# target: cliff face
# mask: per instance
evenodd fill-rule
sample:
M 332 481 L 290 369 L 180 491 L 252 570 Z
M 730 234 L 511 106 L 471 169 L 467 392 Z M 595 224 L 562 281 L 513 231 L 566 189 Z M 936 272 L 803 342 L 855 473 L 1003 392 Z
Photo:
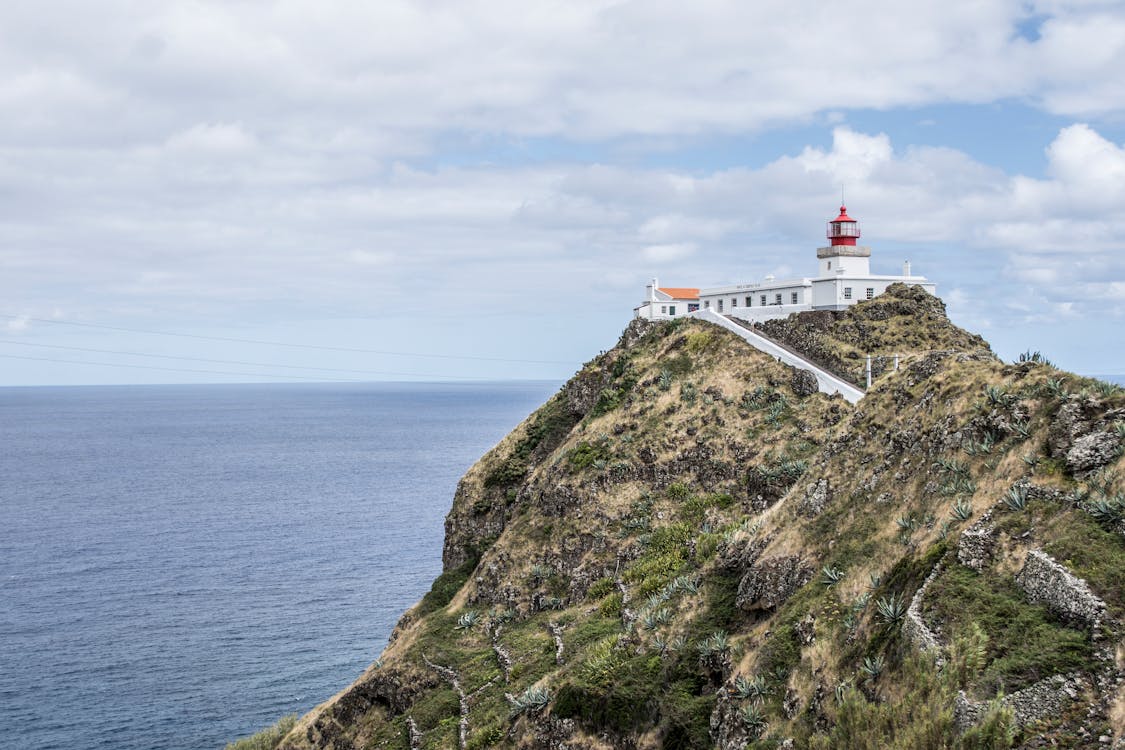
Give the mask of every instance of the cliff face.
M 978 338 L 949 324 L 940 301 L 918 290 L 893 287 L 887 294 L 842 313 L 811 313 L 767 325 L 765 332 L 835 369 L 855 368 L 860 354 L 884 355 L 872 390 L 855 406 L 810 390 L 806 378 L 714 326 L 695 321 L 629 325 L 617 347 L 594 360 L 465 474 L 447 519 L 442 575 L 399 623 L 385 652 L 354 684 L 301 720 L 280 748 L 619 748 L 1112 746 L 1124 720 L 1122 617 L 1125 613 L 1125 458 L 1125 393 L 1036 361 L 1006 366 Z

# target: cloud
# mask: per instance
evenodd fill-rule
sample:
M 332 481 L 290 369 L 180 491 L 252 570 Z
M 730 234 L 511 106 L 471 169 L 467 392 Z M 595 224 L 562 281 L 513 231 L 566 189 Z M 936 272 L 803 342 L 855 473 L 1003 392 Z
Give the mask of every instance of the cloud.
M 654 272 L 683 284 L 715 285 L 789 268 L 805 274 L 842 185 L 875 253 L 874 266 L 892 272 L 908 256 L 918 272 L 958 286 L 957 307 L 1002 327 L 1012 297 L 1033 297 L 1087 319 L 1120 316 L 1125 262 L 1116 251 L 1125 230 L 1125 149 L 1107 123 L 1125 116 L 1125 14 L 1116 3 L 855 2 L 845 9 L 813 2 L 706 0 L 696 4 L 595 0 L 535 5 L 512 0 L 234 3 L 47 0 L 46 4 L 5 4 L 0 13 L 0 293 L 20 310 L 63 308 L 94 320 L 116 311 L 147 310 L 195 322 L 200 314 L 250 320 L 309 314 L 367 316 L 425 299 L 454 300 L 467 288 L 524 317 L 571 303 L 578 288 L 605 319 L 630 305 L 620 290 Z M 928 146 L 846 122 L 855 112 L 931 115 L 941 104 L 1013 101 L 1063 116 L 1068 124 L 1043 149 L 1044 171 L 1000 169 L 985 156 L 941 145 L 942 126 L 926 127 Z M 808 140 L 777 145 L 767 137 L 814 131 Z M 1041 19 L 1036 36 L 1017 33 L 1028 18 Z M 809 123 L 831 123 L 829 143 Z
M 641 254 L 644 260 L 653 263 L 662 263 L 674 260 L 680 260 L 692 255 L 698 250 L 697 246 L 691 243 L 676 243 L 672 244 L 651 245 L 642 249 Z
M 739 133 L 851 110 L 1020 98 L 1058 114 L 1085 117 L 1125 110 L 1125 17 L 1118 6 L 1078 2 L 1058 3 L 1043 11 L 1017 3 L 860 1 L 841 8 L 809 2 L 712 0 L 693 4 L 589 0 L 541 6 L 506 0 L 418 3 L 291 0 L 274 3 L 108 1 L 94 5 L 55 0 L 0 11 L 0 134 L 7 143 L 156 144 L 200 123 L 237 123 L 275 146 L 324 147 L 345 132 L 365 132 L 385 157 L 404 153 L 453 131 L 596 140 L 618 136 Z M 1018 25 L 1037 12 L 1048 14 L 1034 43 L 1018 34 Z M 67 20 L 44 25 L 43 17 Z
M 200 123 L 170 136 L 167 141 L 167 147 L 172 150 L 193 153 L 208 153 L 228 157 L 233 154 L 238 154 L 252 149 L 257 141 L 239 123 Z

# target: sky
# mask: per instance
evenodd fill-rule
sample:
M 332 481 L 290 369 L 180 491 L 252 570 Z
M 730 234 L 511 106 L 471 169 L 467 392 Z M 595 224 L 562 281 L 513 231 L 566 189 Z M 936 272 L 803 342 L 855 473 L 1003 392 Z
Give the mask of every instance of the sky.
M 1125 6 L 1117 0 L 881 2 L 736 1 L 283 0 L 42 2 L 0 4 L 0 385 L 502 379 L 562 379 L 616 340 L 652 276 L 667 286 L 709 286 L 815 274 L 815 252 L 844 192 L 878 273 L 899 273 L 904 260 L 935 283 L 955 323 L 983 335 L 1005 360 L 1038 349 L 1063 368 L 1086 374 L 1125 373 Z

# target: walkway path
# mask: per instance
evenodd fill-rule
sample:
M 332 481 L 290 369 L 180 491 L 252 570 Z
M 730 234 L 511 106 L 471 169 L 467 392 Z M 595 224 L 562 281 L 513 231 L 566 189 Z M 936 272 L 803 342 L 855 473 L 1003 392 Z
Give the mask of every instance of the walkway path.
M 819 391 L 827 394 L 840 393 L 848 402 L 855 404 L 866 394 L 863 390 L 849 383 L 798 354 L 757 333 L 752 331 L 709 309 L 704 309 L 689 314 L 693 317 L 712 323 L 728 330 L 747 341 L 752 346 L 782 362 L 797 368 L 809 371 L 816 377 Z

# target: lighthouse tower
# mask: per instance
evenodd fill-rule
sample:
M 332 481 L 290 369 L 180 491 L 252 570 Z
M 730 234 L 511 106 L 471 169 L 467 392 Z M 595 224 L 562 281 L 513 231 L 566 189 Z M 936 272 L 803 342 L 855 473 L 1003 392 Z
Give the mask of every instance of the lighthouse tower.
M 830 242 L 830 246 L 818 248 L 817 253 L 821 277 L 837 275 L 855 275 L 866 276 L 870 274 L 869 261 L 871 251 L 869 247 L 856 245 L 860 234 L 859 222 L 848 215 L 846 207 L 842 205 L 838 216 L 827 223 L 827 238 Z

